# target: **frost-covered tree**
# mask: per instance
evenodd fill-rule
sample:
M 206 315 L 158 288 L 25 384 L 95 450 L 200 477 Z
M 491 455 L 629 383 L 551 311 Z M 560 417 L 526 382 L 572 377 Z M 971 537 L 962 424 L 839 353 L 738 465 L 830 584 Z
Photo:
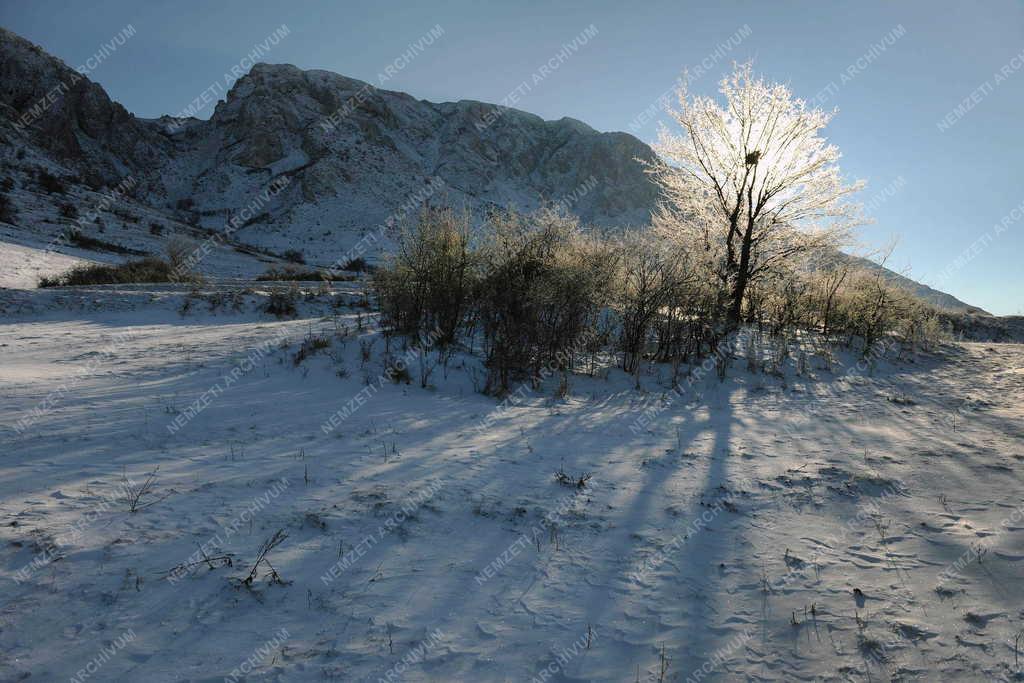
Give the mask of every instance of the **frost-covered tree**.
M 679 109 L 669 111 L 683 130 L 678 135 L 663 127 L 656 149 L 661 160 L 650 169 L 664 190 L 665 201 L 654 217 L 655 228 L 662 234 L 698 248 L 720 282 L 727 331 L 735 328 L 741 319 L 745 294 L 753 281 L 818 248 L 837 246 L 859 220 L 859 206 L 847 202 L 848 196 L 862 187 L 862 183 L 845 184 L 838 168 L 839 150 L 819 135 L 834 114 L 810 108 L 784 85 L 769 83 L 753 75 L 750 63 L 736 66 L 733 73 L 721 82 L 722 105 L 712 97 L 691 96 L 682 85 L 678 91 Z

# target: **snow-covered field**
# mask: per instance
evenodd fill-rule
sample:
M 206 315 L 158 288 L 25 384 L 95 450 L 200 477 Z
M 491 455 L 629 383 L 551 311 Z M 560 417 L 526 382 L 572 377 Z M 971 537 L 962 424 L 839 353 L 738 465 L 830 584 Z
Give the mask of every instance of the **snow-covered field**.
M 1024 346 L 963 344 L 911 362 L 884 359 L 868 370 L 845 357 L 829 371 L 812 357 L 810 376 L 749 374 L 737 360 L 722 384 L 709 372 L 678 395 L 668 392 L 668 368 L 655 368 L 643 377 L 644 391 L 614 368 L 572 377 L 568 398 L 554 399 L 557 377 L 538 390 L 525 385 L 506 406 L 474 392 L 474 360 L 460 356 L 421 390 L 415 362 L 409 385 L 382 377 L 384 344 L 355 293 L 340 294 L 341 307 L 310 301 L 297 320 L 281 321 L 253 310 L 256 294 L 238 295 L 239 306 L 197 300 L 183 316 L 181 291 L 138 288 L 26 293 L 0 327 L 0 680 L 187 681 L 377 681 L 1018 680 L 1014 636 L 1024 628 L 1024 422 Z M 331 343 L 296 365 L 295 355 L 309 335 L 326 335 Z M 125 499 L 123 477 L 139 487 L 156 472 L 135 513 Z M 285 535 L 246 582 L 261 546 L 280 530 Z M 592 475 L 581 488 L 556 481 L 559 470 L 574 479 Z

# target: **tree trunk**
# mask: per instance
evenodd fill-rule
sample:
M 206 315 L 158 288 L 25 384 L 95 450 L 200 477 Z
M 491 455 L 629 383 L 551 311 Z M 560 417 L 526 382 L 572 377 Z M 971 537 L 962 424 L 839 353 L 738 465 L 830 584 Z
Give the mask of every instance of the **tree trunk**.
M 752 243 L 753 221 L 749 219 L 744 233 L 739 262 L 736 269 L 735 278 L 730 296 L 729 308 L 727 314 L 726 333 L 733 332 L 738 328 L 741 320 L 743 302 L 749 280 L 750 272 Z

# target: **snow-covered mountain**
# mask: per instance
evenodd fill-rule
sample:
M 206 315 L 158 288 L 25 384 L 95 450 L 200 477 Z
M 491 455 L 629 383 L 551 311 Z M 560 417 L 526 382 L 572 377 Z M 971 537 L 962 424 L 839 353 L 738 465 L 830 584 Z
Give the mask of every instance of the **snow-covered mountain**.
M 286 243 L 316 251 L 344 248 L 396 212 L 432 195 L 476 211 L 489 206 L 534 207 L 543 201 L 563 202 L 586 221 L 604 225 L 645 223 L 658 194 L 637 160 L 654 156 L 650 148 L 626 133 L 601 133 L 576 120 L 547 121 L 528 113 L 478 102 L 431 103 L 325 71 L 303 71 L 291 65 L 258 64 L 234 84 L 208 120 L 138 119 L 108 97 L 102 88 L 14 33 L 0 32 L 0 76 L 4 81 L 3 132 L 6 142 L 37 148 L 91 185 L 114 185 L 129 174 L 137 180 L 136 199 L 218 230 L 277 181 L 289 178 L 287 188 L 262 205 L 236 237 L 268 247 Z
M 641 163 L 655 157 L 649 146 L 627 133 L 601 133 L 574 119 L 547 121 L 526 112 L 475 101 L 432 103 L 329 72 L 261 63 L 231 85 L 209 119 L 137 119 L 96 84 L 22 37 L 0 28 L 0 78 L 3 84 L 0 132 L 5 149 L 0 158 L 10 175 L 31 178 L 40 166 L 91 189 L 120 188 L 129 178 L 130 190 L 116 201 L 162 224 L 231 234 L 234 241 L 276 252 L 295 248 L 317 263 L 330 263 L 369 235 L 379 235 L 378 226 L 426 201 L 449 202 L 481 214 L 488 207 L 515 206 L 528 211 L 543 202 L 561 203 L 587 223 L 616 226 L 645 224 L 660 195 Z M 925 298 L 947 308 L 978 311 L 953 297 L 892 274 Z M 387 245 L 386 238 L 362 243 L 373 252 Z M 48 213 L 60 221 L 57 207 Z

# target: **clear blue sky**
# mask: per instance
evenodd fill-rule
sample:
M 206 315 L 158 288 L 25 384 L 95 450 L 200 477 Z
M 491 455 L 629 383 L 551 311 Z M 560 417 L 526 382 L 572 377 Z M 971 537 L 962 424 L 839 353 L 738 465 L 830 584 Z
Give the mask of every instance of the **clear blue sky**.
M 30 39 L 76 67 L 130 22 L 137 34 L 89 75 L 130 110 L 142 117 L 178 112 L 283 23 L 291 32 L 263 60 L 331 70 L 375 83 L 379 73 L 436 24 L 445 32 L 385 85 L 433 101 L 465 99 L 500 102 L 525 79 L 532 85 L 517 106 L 547 118 L 575 117 L 600 130 L 625 130 L 688 66 L 692 72 L 708 57 L 712 68 L 692 83 L 695 91 L 712 92 L 733 59 L 754 59 L 756 70 L 773 80 L 788 82 L 797 95 L 809 99 L 824 92 L 827 106 L 840 109 L 827 134 L 843 151 L 845 173 L 869 181 L 862 201 L 881 196 L 871 212 L 878 222 L 861 230 L 861 241 L 878 247 L 895 236 L 900 240 L 890 265 L 997 314 L 1024 313 L 1024 63 L 1024 0 L 949 1 L 925 0 L 838 2 L 473 2 L 234 2 L 100 0 L 84 3 L 37 0 L 0 0 L 0 24 Z M 540 66 L 591 24 L 598 33 L 540 83 L 531 83 Z M 976 101 L 944 132 L 936 125 L 974 92 Z M 945 278 L 939 275 L 977 241 L 976 255 Z M 729 51 L 715 50 L 746 26 L 750 33 Z M 653 121 L 633 132 L 646 141 L 653 141 L 658 127 Z M 992 227 L 1011 214 L 1014 218 L 998 236 Z

